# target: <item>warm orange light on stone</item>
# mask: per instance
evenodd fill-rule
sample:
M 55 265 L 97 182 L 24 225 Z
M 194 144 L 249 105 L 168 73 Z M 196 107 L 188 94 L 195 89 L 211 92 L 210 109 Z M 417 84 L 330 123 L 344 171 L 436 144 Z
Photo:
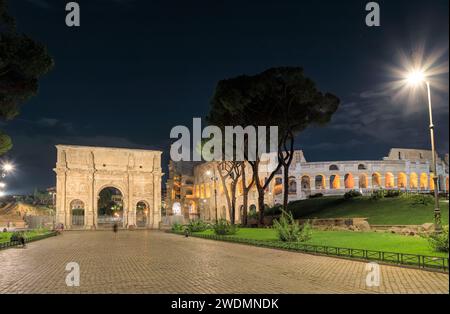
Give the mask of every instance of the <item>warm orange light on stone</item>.
M 348 174 L 346 174 L 344 180 L 345 188 L 348 189 L 353 189 L 354 187 L 354 179 L 352 174 L 350 173 Z
M 385 175 L 385 187 L 388 188 L 394 188 L 395 186 L 394 176 L 391 172 L 387 172 Z

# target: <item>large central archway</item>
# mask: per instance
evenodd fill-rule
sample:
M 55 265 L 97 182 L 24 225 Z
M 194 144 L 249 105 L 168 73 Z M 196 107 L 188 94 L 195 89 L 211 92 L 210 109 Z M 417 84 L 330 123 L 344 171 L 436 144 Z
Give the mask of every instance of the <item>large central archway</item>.
M 118 189 L 114 187 L 105 187 L 100 191 L 98 196 L 97 217 L 97 223 L 99 227 L 113 226 L 116 222 L 119 226 L 123 226 L 124 211 L 123 204 L 123 196 L 122 192 Z

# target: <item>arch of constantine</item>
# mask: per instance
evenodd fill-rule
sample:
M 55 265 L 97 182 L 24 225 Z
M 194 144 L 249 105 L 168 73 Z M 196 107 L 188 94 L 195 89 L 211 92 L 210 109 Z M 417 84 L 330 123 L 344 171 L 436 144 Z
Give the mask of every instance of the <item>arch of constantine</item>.
M 55 170 L 57 179 L 56 214 L 57 223 L 63 223 L 66 229 L 94 229 L 116 223 L 125 228 L 158 228 L 161 217 L 161 151 L 81 146 L 57 145 L 57 162 Z

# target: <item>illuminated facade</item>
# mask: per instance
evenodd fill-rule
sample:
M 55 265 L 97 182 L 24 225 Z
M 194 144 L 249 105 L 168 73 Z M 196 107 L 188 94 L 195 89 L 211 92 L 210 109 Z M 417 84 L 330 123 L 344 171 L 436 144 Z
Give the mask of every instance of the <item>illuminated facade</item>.
M 161 220 L 161 151 L 156 151 L 99 147 L 57 145 L 57 162 L 55 170 L 57 179 L 56 194 L 56 223 L 63 223 L 66 229 L 97 229 L 109 217 L 101 217 L 99 210 L 99 194 L 108 189 L 113 189 L 118 192 L 110 197 L 114 203 L 119 203 L 123 209 L 120 216 L 110 218 L 125 228 L 158 228 Z
M 306 161 L 302 151 L 296 151 L 289 173 L 289 182 L 288 187 L 289 201 L 305 199 L 314 194 L 322 194 L 326 196 L 337 195 L 342 195 L 351 190 L 357 190 L 364 194 L 368 194 L 377 189 L 398 190 L 417 192 L 429 192 L 434 190 L 433 174 L 431 170 L 431 151 L 412 149 L 402 149 L 392 148 L 387 156 L 381 160 L 370 160 L 311 162 Z M 185 171 L 188 163 L 184 162 L 185 170 L 174 165 L 178 164 L 171 162 L 167 187 L 167 200 L 168 208 L 173 208 L 174 202 L 184 218 L 199 218 L 207 220 L 214 220 L 216 216 L 216 201 L 217 203 L 217 217 L 229 219 L 228 205 L 223 184 L 218 174 L 214 177 L 214 163 L 210 162 L 192 164 L 189 171 Z M 281 169 L 275 176 L 265 194 L 265 203 L 267 207 L 283 203 L 283 173 Z M 440 192 L 448 192 L 449 187 L 448 158 L 448 153 L 444 160 L 437 158 L 437 173 Z M 260 167 L 260 178 L 267 178 L 276 164 L 276 154 L 272 153 L 266 156 Z M 254 212 L 258 210 L 258 194 L 256 189 L 253 185 L 248 194 L 248 212 Z M 241 181 L 237 189 L 236 222 L 241 220 L 243 190 Z M 251 178 L 251 167 L 246 167 L 248 184 Z M 228 187 L 231 182 L 225 182 Z M 216 197 L 214 191 L 217 191 Z

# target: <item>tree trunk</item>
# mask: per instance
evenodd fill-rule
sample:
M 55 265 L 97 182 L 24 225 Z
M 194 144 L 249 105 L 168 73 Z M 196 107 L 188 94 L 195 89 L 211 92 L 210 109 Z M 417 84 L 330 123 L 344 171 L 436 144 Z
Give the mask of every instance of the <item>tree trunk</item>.
M 244 191 L 243 194 L 243 207 L 242 222 L 241 222 L 243 226 L 247 226 L 248 224 L 248 191 Z
M 264 194 L 265 192 L 263 188 L 258 188 L 258 199 L 259 217 L 259 225 L 262 226 L 264 225 Z
M 289 194 L 289 166 L 283 165 L 284 175 L 284 180 L 283 184 L 284 188 L 283 195 L 283 208 L 286 212 L 287 210 Z
M 236 182 L 233 182 L 231 186 L 231 204 L 230 221 L 233 226 L 235 223 L 236 202 Z
M 245 164 L 244 162 L 242 165 L 242 181 L 243 201 L 242 220 L 241 222 L 243 226 L 247 226 L 248 224 L 248 193 L 250 188 L 247 187 L 246 179 Z
M 278 154 L 279 159 L 283 167 L 284 175 L 284 180 L 283 185 L 284 189 L 283 194 L 283 208 L 286 212 L 288 210 L 289 194 L 289 169 L 293 159 L 294 155 L 294 136 L 292 132 L 288 132 L 284 138 L 284 142 L 283 144 L 284 150 L 279 151 Z M 290 143 L 289 147 L 286 146 L 289 141 Z
M 219 173 L 220 179 L 221 177 L 221 182 L 223 187 L 228 209 L 231 214 L 231 206 L 232 206 L 228 189 L 226 183 L 227 175 L 223 175 L 223 174 L 217 163 L 216 169 Z

